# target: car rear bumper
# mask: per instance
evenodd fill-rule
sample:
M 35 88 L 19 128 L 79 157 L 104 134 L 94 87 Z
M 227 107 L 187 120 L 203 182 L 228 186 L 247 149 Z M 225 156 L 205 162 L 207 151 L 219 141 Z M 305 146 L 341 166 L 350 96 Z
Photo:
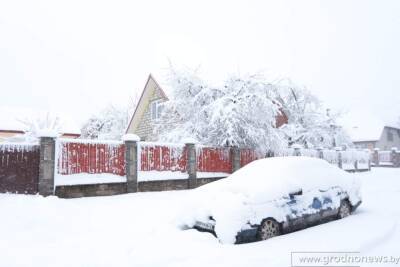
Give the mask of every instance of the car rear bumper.
M 353 212 L 361 205 L 362 201 L 361 200 L 354 205 L 352 205 L 352 210 L 351 211 Z

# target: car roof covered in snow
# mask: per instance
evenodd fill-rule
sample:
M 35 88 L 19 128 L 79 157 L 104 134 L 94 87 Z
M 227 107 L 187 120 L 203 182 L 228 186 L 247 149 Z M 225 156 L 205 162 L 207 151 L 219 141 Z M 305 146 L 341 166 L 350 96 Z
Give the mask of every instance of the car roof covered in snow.
M 241 194 L 250 202 L 254 203 L 268 201 L 286 196 L 290 193 L 295 192 L 301 189 L 304 192 L 314 189 L 319 189 L 324 190 L 335 186 L 339 186 L 344 190 L 350 190 L 355 181 L 353 175 L 348 173 L 329 163 L 321 159 L 305 157 L 273 157 L 254 161 L 234 173 L 225 179 L 199 187 L 199 191 L 216 193 L 221 192 L 227 192 L 235 194 Z

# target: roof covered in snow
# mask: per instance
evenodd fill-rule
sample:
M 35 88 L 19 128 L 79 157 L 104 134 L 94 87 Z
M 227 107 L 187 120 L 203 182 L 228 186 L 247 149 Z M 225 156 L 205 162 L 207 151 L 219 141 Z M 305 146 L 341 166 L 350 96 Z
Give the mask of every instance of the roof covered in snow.
M 43 118 L 47 116 L 48 112 L 43 111 L 24 108 L 6 107 L 0 107 L 0 130 L 7 131 L 26 131 L 26 125 L 22 122 L 25 121 L 34 120 L 39 118 Z M 59 114 L 48 113 L 53 117 L 58 117 L 60 121 L 61 131 L 63 133 L 76 134 L 80 134 L 80 127 L 71 119 L 66 115 L 62 116 Z
M 353 142 L 374 141 L 378 141 L 381 137 L 383 131 L 385 127 L 400 129 L 400 127 L 397 126 L 392 124 L 383 124 L 379 126 L 367 125 L 359 126 L 355 126 L 347 130 Z

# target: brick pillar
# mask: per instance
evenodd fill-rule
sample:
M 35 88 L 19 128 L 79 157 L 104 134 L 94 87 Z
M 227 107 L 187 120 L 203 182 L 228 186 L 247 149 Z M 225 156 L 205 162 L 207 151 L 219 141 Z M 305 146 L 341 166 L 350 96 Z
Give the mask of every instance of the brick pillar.
M 373 157 L 373 162 L 375 166 L 379 166 L 379 148 L 375 148 L 374 150 Z
M 125 146 L 125 168 L 127 184 L 127 193 L 133 193 L 138 191 L 138 144 L 139 140 L 140 140 L 138 136 L 132 134 L 128 134 L 123 137 L 123 138 Z
M 231 153 L 232 169 L 232 173 L 236 171 L 241 168 L 240 157 L 240 149 L 238 147 L 234 146 L 235 147 L 231 147 Z
M 185 147 L 186 145 L 187 157 L 187 162 L 188 182 L 188 187 L 189 189 L 196 188 L 197 186 L 197 168 L 196 151 L 195 142 L 193 141 L 189 142 L 186 142 Z
M 44 136 L 40 138 L 40 151 L 39 180 L 39 184 L 38 186 L 40 195 L 45 196 L 54 195 L 54 184 L 55 162 L 55 137 L 48 137 Z
M 336 147 L 335 149 L 337 153 L 338 161 L 338 167 L 342 169 L 343 164 L 342 163 L 342 154 L 341 149 L 340 147 Z

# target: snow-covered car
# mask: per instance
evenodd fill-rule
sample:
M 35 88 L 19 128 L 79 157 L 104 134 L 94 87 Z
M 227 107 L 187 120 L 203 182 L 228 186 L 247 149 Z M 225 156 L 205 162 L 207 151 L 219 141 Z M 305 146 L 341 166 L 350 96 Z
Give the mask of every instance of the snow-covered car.
M 247 165 L 226 178 L 197 188 L 194 193 L 192 206 L 185 212 L 184 225 L 188 228 L 194 228 L 200 231 L 209 232 L 216 236 L 223 243 L 243 243 L 260 240 L 264 240 L 332 220 L 343 218 L 351 214 L 361 203 L 360 184 L 356 177 L 321 159 L 302 157 L 274 157 L 255 161 Z

